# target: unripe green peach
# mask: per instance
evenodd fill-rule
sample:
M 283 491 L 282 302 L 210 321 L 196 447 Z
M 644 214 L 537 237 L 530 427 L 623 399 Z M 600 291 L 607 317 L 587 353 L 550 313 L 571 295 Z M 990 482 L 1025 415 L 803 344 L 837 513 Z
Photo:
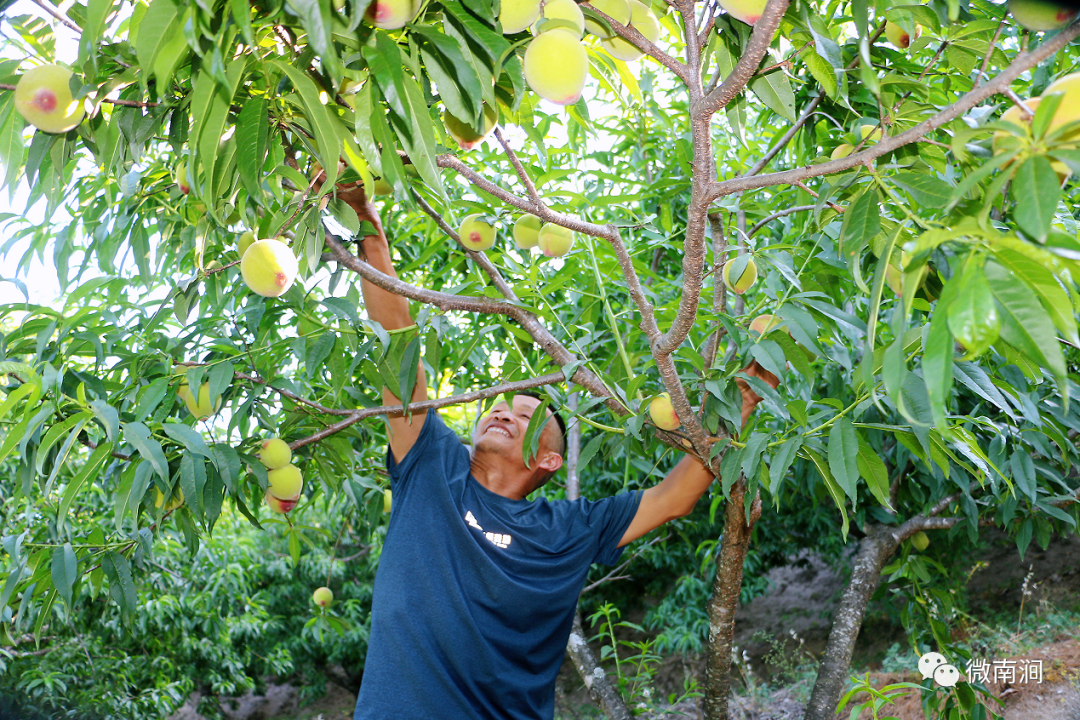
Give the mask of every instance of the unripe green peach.
M 760 335 L 764 335 L 776 329 L 785 329 L 786 327 L 777 316 L 769 314 L 761 314 L 753 319 L 748 328 L 750 332 Z
M 830 156 L 830 160 L 837 160 L 849 156 L 854 150 L 854 146 L 847 143 L 842 143 L 833 150 Z
M 758 274 L 756 264 L 751 256 L 747 262 L 743 269 L 742 273 L 736 278 L 731 278 L 731 272 L 735 264 L 735 260 L 730 260 L 725 264 L 722 275 L 724 284 L 731 290 L 738 294 L 742 294 L 752 286 L 756 281 Z
M 930 541 L 928 535 L 923 531 L 919 531 L 911 537 L 912 544 L 915 548 L 917 550 L 921 552 L 927 549 Z
M 1020 138 L 1004 130 L 998 130 L 993 133 L 992 148 L 995 155 L 1018 149 L 1025 143 Z M 1013 105 L 1001 115 L 1000 121 L 1007 122 L 1020 127 L 1029 127 L 1033 118 L 1029 117 L 1025 123 L 1022 108 L 1018 105 Z M 1058 176 L 1060 183 L 1071 174 L 1071 170 L 1065 163 L 1055 160 L 1050 163 Z M 1034 113 L 1041 100 L 1040 96 L 1025 100 L 1025 104 Z M 1061 124 L 1056 121 L 1063 107 L 1059 104 L 1059 108 L 1051 122 L 1051 128 Z M 1003 170 L 1011 165 L 1014 161 L 1010 160 L 1001 166 Z
M 22 75 L 16 85 L 14 98 L 15 108 L 24 119 L 43 132 L 52 133 L 64 133 L 76 127 L 83 119 L 85 112 L 82 101 L 73 100 L 69 84 L 73 74 L 72 70 L 53 64 L 33 68 Z
M 539 239 L 539 232 L 543 223 L 542 219 L 530 214 L 524 214 L 515 223 L 513 230 L 513 237 L 518 248 L 523 249 L 530 249 L 538 246 Z
M 381 29 L 392 30 L 402 28 L 415 17 L 420 8 L 420 0 L 372 0 L 365 12 L 365 19 L 372 25 Z
M 247 230 L 238 237 L 237 244 L 238 253 L 242 259 L 246 251 L 257 239 L 253 231 Z
M 538 17 L 540 10 L 540 0 L 502 0 L 500 7 L 500 13 L 499 17 L 503 34 L 515 34 L 526 30 Z
M 489 224 L 481 219 L 485 216 L 481 213 L 476 213 L 468 216 L 464 219 L 459 229 L 459 237 L 463 246 L 474 251 L 483 251 L 491 248 L 494 244 L 496 237 L 495 229 Z
M 538 247 L 546 257 L 559 257 L 567 254 L 571 249 L 574 243 L 576 235 L 572 230 L 553 223 L 545 223 L 540 229 L 538 235 Z
M 303 479 L 301 471 L 294 465 L 287 464 L 280 468 L 268 471 L 267 476 L 269 485 L 268 490 L 275 497 L 279 499 L 289 499 L 297 497 L 301 492 L 303 485 Z
M 584 17 L 575 0 L 547 0 L 541 4 L 539 16 L 531 29 L 532 35 L 538 35 L 556 29 L 563 29 L 569 32 L 576 32 L 578 40 L 582 37 L 585 29 Z
M 299 498 L 299 494 L 292 498 L 288 499 L 281 499 L 276 497 L 268 490 L 264 497 L 266 503 L 271 510 L 277 513 L 282 514 L 288 513 L 298 504 Z
M 190 186 L 187 168 L 187 164 L 186 160 L 180 160 L 176 167 L 174 177 L 175 182 L 182 194 L 187 195 L 190 191 Z
M 587 53 L 578 35 L 563 29 L 554 29 L 541 34 L 530 42 L 525 54 L 523 66 L 525 78 L 533 91 L 542 98 L 558 105 L 569 105 L 578 101 L 584 88 L 590 65 Z
M 383 495 L 383 512 L 387 514 L 391 512 L 392 506 L 392 491 L 389 489 L 385 489 Z
M 622 25 L 630 25 L 632 20 L 632 11 L 628 0 L 591 0 L 592 7 L 606 15 Z M 585 18 L 585 25 L 586 31 L 602 39 L 609 39 L 615 36 L 597 22 Z
M 1044 90 L 1043 95 L 1061 93 L 1062 97 L 1059 105 L 1050 124 L 1049 130 L 1053 131 L 1069 123 L 1080 119 L 1080 73 L 1071 73 L 1060 78 L 1052 83 Z
M 887 20 L 884 33 L 888 42 L 900 49 L 908 49 L 913 39 L 917 39 L 921 36 L 922 26 L 918 24 L 915 25 L 915 34 L 914 38 L 900 26 Z
M 190 413 L 197 419 L 203 419 L 212 416 L 220 409 L 222 398 L 218 398 L 216 404 L 211 404 L 209 383 L 205 382 L 201 385 L 197 401 L 191 391 L 187 382 L 183 382 L 177 390 L 177 394 L 182 399 Z
M 385 196 L 393 194 L 393 187 L 391 184 L 380 177 L 373 178 L 373 194 L 377 196 Z
M 659 40 L 661 32 L 659 22 L 650 8 L 637 0 L 627 0 L 631 10 L 631 20 L 630 25 L 649 41 L 654 44 Z M 635 61 L 644 55 L 635 45 L 619 37 L 615 36 L 601 41 L 602 47 L 612 56 L 625 61 Z
M 670 431 L 677 429 L 682 424 L 675 411 L 671 401 L 670 394 L 665 392 L 651 400 L 649 407 L 649 411 L 650 417 L 655 425 L 663 430 Z
M 270 470 L 277 470 L 291 463 L 292 453 L 288 443 L 277 437 L 268 439 L 263 442 L 260 450 L 257 455 L 261 463 Z
M 251 291 L 263 297 L 279 297 L 289 290 L 295 279 L 298 271 L 298 261 L 290 248 L 282 242 L 268 239 L 255 241 L 245 251 L 241 261 L 241 273 L 244 281 Z
M 875 143 L 881 140 L 883 136 L 883 132 L 881 127 L 877 125 L 862 124 L 857 129 L 857 136 L 858 140 L 866 140 L 867 144 Z
M 333 593 L 328 587 L 320 587 L 314 591 L 312 599 L 315 604 L 323 608 L 328 607 L 333 601 Z
M 1008 8 L 1014 19 L 1018 24 L 1029 30 L 1036 31 L 1049 31 L 1059 29 L 1071 23 L 1077 16 L 1078 12 L 1075 6 L 1067 3 L 1061 3 L 1050 0 L 1008 0 Z
M 443 119 L 448 133 L 463 150 L 470 150 L 482 143 L 494 129 L 497 123 L 498 117 L 497 111 L 484 103 L 483 110 L 483 117 L 484 129 L 483 133 L 478 133 L 470 124 L 455 117 L 447 110 L 443 112 Z
M 182 489 L 178 488 L 174 492 L 171 498 L 164 508 L 164 512 L 170 512 L 180 507 L 184 502 L 184 495 Z M 165 501 L 165 497 L 160 489 L 155 488 L 155 508 L 161 508 Z
M 733 17 L 749 25 L 754 25 L 764 12 L 768 0 L 719 0 L 720 6 L 729 14 Z
M 902 285 L 902 272 L 897 266 L 890 264 L 886 267 L 885 276 L 885 282 L 899 299 L 903 296 Z

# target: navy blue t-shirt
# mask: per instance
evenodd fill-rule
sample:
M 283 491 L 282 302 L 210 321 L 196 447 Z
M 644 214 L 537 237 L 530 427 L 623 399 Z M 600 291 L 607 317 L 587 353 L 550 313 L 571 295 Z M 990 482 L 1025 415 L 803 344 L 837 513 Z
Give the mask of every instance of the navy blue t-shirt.
M 354 720 L 534 720 L 550 720 L 554 714 L 554 684 L 562 662 L 578 598 L 592 562 L 614 565 L 623 549 L 616 547 L 636 512 L 642 492 L 628 492 L 596 501 L 511 500 L 486 489 L 471 475 L 469 451 L 434 411 L 428 413 L 417 441 L 399 465 L 387 450 L 393 500 L 388 529 L 375 580 L 369 646 Z

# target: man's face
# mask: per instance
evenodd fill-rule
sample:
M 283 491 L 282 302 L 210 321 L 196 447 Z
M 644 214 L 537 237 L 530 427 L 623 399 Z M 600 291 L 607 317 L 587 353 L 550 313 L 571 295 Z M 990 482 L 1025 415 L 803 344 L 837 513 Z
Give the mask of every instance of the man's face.
M 503 456 L 524 464 L 523 442 L 525 434 L 536 408 L 540 405 L 540 400 L 529 396 L 516 395 L 512 409 L 504 400 L 497 403 L 488 414 L 479 421 L 473 436 L 473 450 Z M 540 452 L 548 449 L 548 441 L 551 429 L 544 427 L 539 448 Z M 551 411 L 544 410 L 549 416 Z

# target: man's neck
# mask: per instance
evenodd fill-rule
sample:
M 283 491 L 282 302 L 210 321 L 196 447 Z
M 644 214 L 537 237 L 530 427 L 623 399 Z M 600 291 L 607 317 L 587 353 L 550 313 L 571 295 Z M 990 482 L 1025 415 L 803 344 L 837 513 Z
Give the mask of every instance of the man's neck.
M 501 467 L 499 463 L 491 463 L 484 456 L 474 455 L 470 461 L 472 476 L 484 487 L 494 493 L 513 500 L 520 500 L 525 498 L 531 490 L 533 484 L 531 475 L 519 473 L 505 467 Z

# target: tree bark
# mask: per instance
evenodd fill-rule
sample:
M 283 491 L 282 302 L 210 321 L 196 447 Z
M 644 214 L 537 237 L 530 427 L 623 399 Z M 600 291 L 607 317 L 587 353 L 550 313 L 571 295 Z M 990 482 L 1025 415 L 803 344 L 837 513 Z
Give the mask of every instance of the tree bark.
M 729 716 L 729 703 L 731 688 L 731 671 L 734 618 L 741 590 L 744 563 L 752 530 L 761 513 L 760 497 L 755 497 L 751 507 L 750 523 L 746 522 L 744 503 L 746 488 L 744 479 L 740 479 L 731 489 L 725 508 L 725 524 L 712 594 L 707 606 L 710 624 L 708 641 L 704 707 L 706 720 L 727 720 Z
M 873 524 L 861 542 L 850 581 L 845 589 L 835 615 L 826 649 L 822 657 L 811 697 L 805 711 L 804 720 L 834 720 L 836 707 L 845 686 L 856 641 L 871 598 L 879 584 L 882 568 L 899 545 L 898 528 Z
M 592 699 L 609 720 L 629 720 L 632 716 L 628 707 L 600 665 L 588 644 L 581 622 L 580 613 L 575 615 L 573 628 L 570 635 L 567 650 L 585 684 Z
M 568 640 L 567 651 L 593 700 L 606 716 L 614 720 L 629 720 L 632 716 L 629 709 L 590 649 L 581 621 L 580 608 L 575 613 L 573 626 Z M 567 449 L 567 475 L 566 494 L 568 500 L 577 500 L 580 496 L 580 484 L 578 470 L 581 441 L 581 425 L 577 418 L 570 418 L 568 425 Z M 570 395 L 570 408 L 576 412 L 578 405 L 578 394 L 575 392 Z

